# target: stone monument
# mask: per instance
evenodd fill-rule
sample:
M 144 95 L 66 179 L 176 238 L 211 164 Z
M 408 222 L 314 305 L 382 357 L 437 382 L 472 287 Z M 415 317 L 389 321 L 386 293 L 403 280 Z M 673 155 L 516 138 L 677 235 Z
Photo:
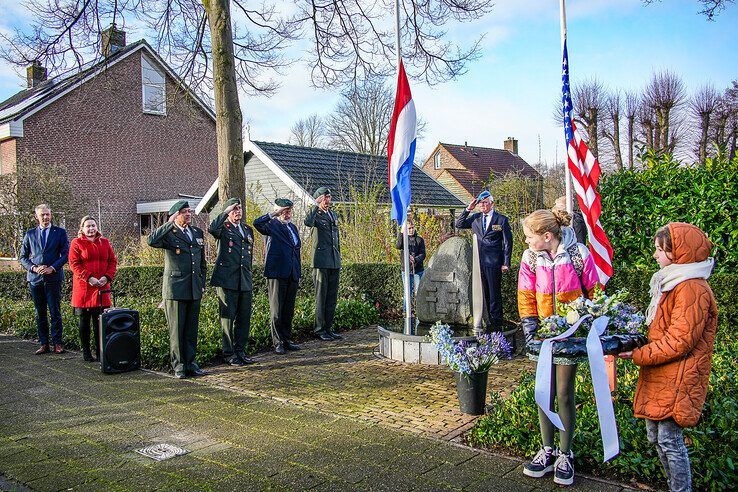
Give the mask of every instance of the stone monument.
M 452 237 L 443 242 L 426 267 L 419 284 L 416 299 L 416 317 L 420 322 L 433 324 L 437 321 L 453 325 L 472 325 L 472 248 L 468 241 L 460 237 Z

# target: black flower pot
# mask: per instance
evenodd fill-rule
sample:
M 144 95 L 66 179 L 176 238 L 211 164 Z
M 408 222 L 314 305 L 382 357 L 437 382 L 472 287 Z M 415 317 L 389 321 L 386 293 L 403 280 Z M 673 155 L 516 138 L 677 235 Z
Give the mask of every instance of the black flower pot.
M 454 373 L 455 377 L 461 413 L 473 415 L 480 415 L 484 414 L 487 388 L 488 371 L 465 375 L 459 372 Z

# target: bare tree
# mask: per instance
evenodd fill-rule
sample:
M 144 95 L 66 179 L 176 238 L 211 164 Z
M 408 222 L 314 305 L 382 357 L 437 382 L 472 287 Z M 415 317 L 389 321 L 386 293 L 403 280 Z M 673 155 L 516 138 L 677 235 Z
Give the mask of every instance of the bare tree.
M 278 12 L 283 5 L 271 2 L 252 4 L 237 0 L 27 0 L 26 7 L 33 15 L 33 25 L 12 34 L 0 33 L 0 57 L 17 65 L 26 65 L 37 59 L 53 71 L 72 66 L 82 67 L 85 59 L 100 46 L 99 33 L 111 23 L 125 27 L 126 20 L 141 22 L 154 39 L 154 46 L 188 84 L 201 93 L 214 96 L 218 147 L 219 195 L 222 200 L 230 196 L 244 196 L 242 128 L 243 119 L 238 98 L 239 85 L 252 92 L 271 93 L 278 85 L 272 77 L 291 60 L 285 59 L 283 50 L 298 37 L 306 38 L 311 45 L 308 61 L 312 67 L 312 82 L 319 86 L 361 80 L 394 70 L 395 40 L 390 23 L 385 21 L 393 11 L 393 2 L 366 3 L 361 0 L 339 0 L 331 2 L 297 0 L 290 16 Z M 467 62 L 478 57 L 481 36 L 465 50 L 448 42 L 444 28 L 450 23 L 475 20 L 491 10 L 493 0 L 403 0 L 400 5 L 405 14 L 402 31 L 403 59 L 410 75 L 434 83 L 454 78 L 464 73 Z
M 604 112 L 605 104 L 605 87 L 597 78 L 593 78 L 573 87 L 573 103 L 575 112 L 574 119 L 585 130 L 590 151 L 598 158 L 600 150 L 598 137 L 599 133 L 600 120 Z
M 636 121 L 639 105 L 639 97 L 633 92 L 629 91 L 625 93 L 625 104 L 624 108 L 627 125 L 628 157 L 628 169 L 634 169 L 634 148 L 636 136 L 635 132 L 636 128 Z
M 381 80 L 371 79 L 357 87 L 345 92 L 333 111 L 326 118 L 326 134 L 330 148 L 374 155 L 384 155 L 386 151 L 389 126 L 394 104 L 394 96 L 391 90 Z
M 718 93 L 712 85 L 704 85 L 695 93 L 689 104 L 693 117 L 697 119 L 700 136 L 698 140 L 696 152 L 700 163 L 704 165 L 707 155 L 708 136 L 711 123 L 711 119 L 719 103 L 720 98 Z
M 300 120 L 291 127 L 289 142 L 295 145 L 309 147 L 320 147 L 323 142 L 325 131 L 322 119 L 317 114 L 313 114 Z
M 680 111 L 686 101 L 686 93 L 682 79 L 669 70 L 653 74 L 644 91 L 643 101 L 645 106 L 653 113 L 653 143 L 651 147 L 658 152 L 664 152 L 673 154 L 680 137 L 678 132 L 681 122 L 681 116 Z
M 728 158 L 735 158 L 737 154 L 738 136 L 738 81 L 733 81 L 732 86 L 726 89 L 721 99 L 721 105 L 723 109 L 724 119 L 724 125 L 726 137 L 725 147 L 728 152 Z
M 734 3 L 734 0 L 698 0 L 703 9 L 699 13 L 705 16 L 708 20 L 712 21 L 720 12 L 726 8 L 728 4 Z M 644 4 L 651 4 L 662 0 L 644 0 Z
M 623 169 L 623 163 L 622 154 L 620 146 L 620 124 L 622 107 L 620 90 L 616 89 L 605 97 L 605 118 L 603 119 L 602 134 L 610 143 L 613 149 L 615 167 L 619 170 Z

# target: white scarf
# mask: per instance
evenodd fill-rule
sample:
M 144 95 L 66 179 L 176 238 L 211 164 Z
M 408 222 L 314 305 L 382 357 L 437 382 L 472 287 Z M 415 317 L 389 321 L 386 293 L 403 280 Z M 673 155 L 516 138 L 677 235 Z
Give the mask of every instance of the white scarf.
M 646 322 L 649 326 L 654 319 L 658 305 L 664 292 L 671 291 L 680 283 L 686 280 L 695 278 L 706 279 L 710 277 L 714 263 L 714 258 L 710 257 L 705 261 L 685 264 L 677 264 L 673 263 L 667 266 L 662 268 L 653 275 L 650 282 L 650 290 L 651 300 L 646 312 Z

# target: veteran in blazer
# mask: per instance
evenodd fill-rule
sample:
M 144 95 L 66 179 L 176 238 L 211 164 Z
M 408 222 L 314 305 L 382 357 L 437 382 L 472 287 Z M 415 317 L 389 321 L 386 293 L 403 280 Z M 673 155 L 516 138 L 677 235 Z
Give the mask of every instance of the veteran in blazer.
M 197 345 L 198 327 L 201 300 L 204 292 L 207 265 L 204 255 L 204 235 L 202 230 L 191 225 L 192 213 L 187 201 L 179 200 L 169 210 L 170 218 L 166 223 L 151 233 L 147 241 L 150 246 L 164 250 L 164 275 L 162 285 L 162 294 L 170 338 L 170 355 L 172 367 L 177 378 L 206 375 L 205 371 L 201 370 L 195 361 Z
M 490 326 L 492 330 L 498 331 L 502 329 L 503 319 L 501 288 L 501 282 L 502 272 L 509 270 L 512 251 L 512 234 L 508 218 L 494 210 L 494 197 L 487 191 L 483 191 L 459 216 L 455 224 L 458 229 L 471 229 L 477 236 L 480 266 L 484 296 Z M 470 214 L 478 204 L 480 212 Z
M 52 211 L 48 205 L 40 204 L 33 209 L 38 226 L 25 232 L 19 256 L 19 262 L 27 272 L 26 278 L 28 282 L 36 313 L 37 330 L 40 346 L 35 353 L 39 355 L 52 351 L 49 338 L 49 324 L 47 309 L 51 319 L 51 342 L 55 353 L 64 353 L 62 337 L 63 333 L 62 318 L 60 305 L 63 280 L 63 265 L 68 261 L 69 241 L 65 229 L 52 225 Z
M 271 332 L 274 349 L 277 354 L 285 354 L 287 350 L 299 350 L 300 346 L 290 340 L 296 299 L 301 274 L 300 255 L 301 243 L 298 230 L 292 222 L 293 201 L 285 198 L 278 198 L 275 202 L 273 211 L 254 220 L 254 228 L 266 237 L 266 259 L 264 269 L 264 275 L 267 279 L 268 294 L 270 307 Z
M 208 230 L 211 235 L 216 238 L 217 256 L 210 283 L 215 286 L 219 302 L 219 313 L 222 330 L 222 350 L 225 362 L 234 366 L 241 366 L 255 362 L 245 354 L 248 344 L 252 303 L 252 259 L 254 238 L 253 231 L 243 220 L 243 212 L 240 199 L 232 198 L 224 202 L 224 211 L 212 221 Z
M 331 190 L 326 187 L 319 187 L 312 196 L 316 199 L 316 205 L 311 206 L 305 217 L 304 224 L 313 230 L 313 276 L 316 294 L 314 335 L 322 340 L 331 341 L 343 338 L 332 330 L 337 301 L 341 261 L 339 232 L 336 214 L 331 209 Z

